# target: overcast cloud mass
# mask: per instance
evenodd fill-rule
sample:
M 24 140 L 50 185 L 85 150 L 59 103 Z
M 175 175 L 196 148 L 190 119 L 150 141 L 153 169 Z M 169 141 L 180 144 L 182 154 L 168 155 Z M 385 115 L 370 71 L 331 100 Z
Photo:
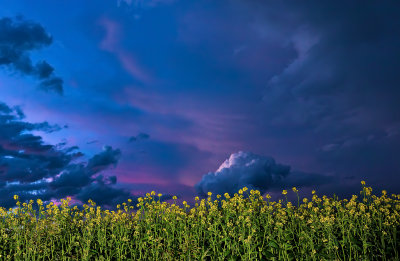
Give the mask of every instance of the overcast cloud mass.
M 50 1 L 2 0 L 0 13 L 0 206 L 9 208 L 16 205 L 12 195 L 19 194 L 21 201 L 40 198 L 45 201 L 57 201 L 70 195 L 77 206 L 91 199 L 108 209 L 130 198 L 134 200 L 154 190 L 170 203 L 172 194 L 194 206 L 194 196 L 205 198 L 210 191 L 214 195 L 228 193 L 232 196 L 245 186 L 278 199 L 283 189 L 299 188 L 301 196 L 309 197 L 311 189 L 328 196 L 350 197 L 361 190 L 360 180 L 365 180 L 378 194 L 384 188 L 390 193 L 400 193 L 400 102 L 400 59 L 400 5 L 398 1 L 344 1 L 322 2 L 224 0 L 220 1 L 138 0 L 95 1 L 54 3 Z

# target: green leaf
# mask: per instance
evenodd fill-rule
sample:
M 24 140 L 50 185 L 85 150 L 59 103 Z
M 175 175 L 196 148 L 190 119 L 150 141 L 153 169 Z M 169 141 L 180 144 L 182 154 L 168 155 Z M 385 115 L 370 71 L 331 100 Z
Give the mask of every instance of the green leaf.
M 278 246 L 276 241 L 272 240 L 268 242 L 268 246 L 273 247 L 271 248 L 279 249 L 279 246 Z
M 264 257 L 270 258 L 275 257 L 275 255 L 269 251 L 267 251 L 269 250 L 265 251 L 262 253 L 266 256 Z
M 285 243 L 284 246 L 285 250 L 292 250 L 293 248 L 293 246 L 287 243 Z

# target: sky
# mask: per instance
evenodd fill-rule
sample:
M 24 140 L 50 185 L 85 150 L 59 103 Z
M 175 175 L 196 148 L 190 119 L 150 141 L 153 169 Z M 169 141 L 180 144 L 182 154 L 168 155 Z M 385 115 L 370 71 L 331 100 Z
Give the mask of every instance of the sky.
M 301 197 L 311 197 L 311 190 L 316 190 L 318 195 L 337 196 L 342 199 L 360 194 L 362 179 L 378 194 L 384 189 L 391 193 L 400 193 L 400 59 L 400 21 L 397 17 L 400 7 L 399 1 L 313 1 L 181 0 L 61 0 L 0 0 L 0 206 L 8 208 L 16 206 L 12 195 L 18 194 L 21 202 L 39 198 L 48 203 L 69 197 L 78 205 L 91 199 L 104 208 L 111 209 L 130 198 L 134 202 L 152 191 L 163 194 L 160 200 L 173 203 L 172 196 L 177 196 L 180 203 L 185 200 L 193 207 L 196 196 L 207 199 L 207 193 L 233 195 L 244 187 L 272 195 L 272 199 L 281 198 L 283 189 L 289 190 L 289 199 L 296 199 L 291 187 L 299 189 Z

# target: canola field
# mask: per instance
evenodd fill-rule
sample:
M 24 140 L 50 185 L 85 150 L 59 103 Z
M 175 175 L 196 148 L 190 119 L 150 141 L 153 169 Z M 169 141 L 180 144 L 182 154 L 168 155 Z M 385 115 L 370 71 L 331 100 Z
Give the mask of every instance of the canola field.
M 197 203 L 192 209 L 185 201 L 183 210 L 176 205 L 155 200 L 155 192 L 147 193 L 145 198 L 139 198 L 139 203 L 135 206 L 131 206 L 132 200 L 117 206 L 117 211 L 103 210 L 90 200 L 83 210 L 69 207 L 70 198 L 63 199 L 60 207 L 51 203 L 45 206 L 41 200 L 21 204 L 15 194 L 17 208 L 8 210 L 0 207 L 0 260 L 206 260 L 400 260 L 399 245 L 400 231 L 400 195 L 388 195 L 384 189 L 380 196 L 372 195 L 372 187 L 366 187 L 363 180 L 360 196 L 353 195 L 352 200 L 320 197 L 313 190 L 311 199 L 304 198 L 295 204 L 284 200 L 272 203 L 268 194 L 263 198 L 258 191 L 242 189 L 231 198 L 229 194 L 217 195 L 217 200 L 212 201 L 210 192 L 208 200 L 195 198 Z M 298 193 L 297 189 L 293 187 L 293 193 Z M 281 193 L 286 197 L 287 191 Z

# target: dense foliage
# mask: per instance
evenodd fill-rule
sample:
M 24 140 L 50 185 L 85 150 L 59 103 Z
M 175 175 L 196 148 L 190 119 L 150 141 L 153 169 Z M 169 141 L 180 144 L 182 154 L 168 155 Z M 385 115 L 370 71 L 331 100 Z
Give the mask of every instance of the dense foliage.
M 251 190 L 248 199 L 243 199 L 243 193 L 248 193 L 247 188 L 242 188 L 232 199 L 227 193 L 224 200 L 212 202 L 210 197 L 201 201 L 196 197 L 196 206 L 191 209 L 185 201 L 183 210 L 175 204 L 161 203 L 153 198 L 155 192 L 148 193 L 145 198 L 139 198 L 138 210 L 134 213 L 134 207 L 130 206 L 131 200 L 116 207 L 118 211 L 103 210 L 90 200 L 81 212 L 77 207 L 69 208 L 70 199 L 62 200 L 60 207 L 51 203 L 44 207 L 41 200 L 37 201 L 39 212 L 32 208 L 33 201 L 21 204 L 18 200 L 18 195 L 14 196 L 18 207 L 9 211 L 0 207 L 0 259 L 33 260 L 399 260 L 400 195 L 387 195 L 385 190 L 380 197 L 371 194 L 373 188 L 367 187 L 363 181 L 362 200 L 355 195 L 349 200 L 341 200 L 324 197 L 319 198 L 313 190 L 311 200 L 304 198 L 301 205 L 297 201 L 297 208 L 287 201 L 269 202 L 270 196 L 265 201 L 258 191 Z M 296 194 L 298 189 L 292 188 Z

